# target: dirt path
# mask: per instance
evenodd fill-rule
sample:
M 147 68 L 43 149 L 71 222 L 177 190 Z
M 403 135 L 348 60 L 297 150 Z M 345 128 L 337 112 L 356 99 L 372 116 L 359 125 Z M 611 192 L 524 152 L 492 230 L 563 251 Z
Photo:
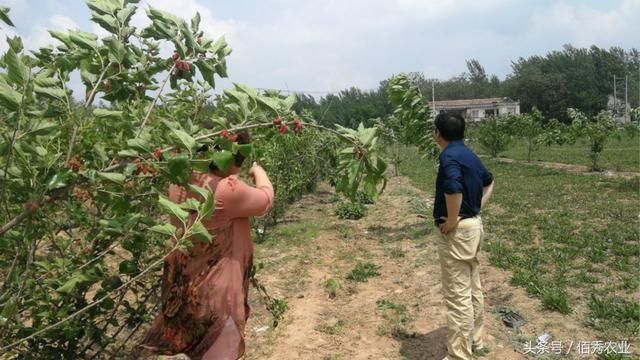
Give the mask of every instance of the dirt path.
M 368 216 L 358 221 L 338 220 L 333 213 L 333 195 L 328 188 L 307 196 L 291 209 L 286 223 L 279 226 L 287 235 L 256 246 L 255 262 L 263 262 L 265 267 L 257 276 L 273 295 L 287 300 L 289 308 L 277 329 L 271 326 L 272 317 L 265 309 L 254 289 L 250 295 L 253 312 L 246 329 L 247 339 L 247 359 L 442 359 L 446 354 L 446 329 L 445 308 L 441 294 L 440 273 L 432 226 L 415 215 L 431 207 L 430 197 L 412 186 L 406 177 L 391 178 L 386 191 L 376 204 L 370 206 Z M 486 341 L 491 351 L 484 359 L 522 359 L 535 357 L 523 355 L 523 343 L 531 342 L 534 347 L 536 337 L 548 331 L 559 342 L 596 340 L 595 334 L 581 326 L 580 318 L 549 312 L 543 312 L 538 301 L 528 297 L 523 289 L 508 286 L 510 273 L 490 266 L 483 251 L 481 261 L 484 266 L 481 273 L 486 297 Z M 501 306 L 514 307 L 529 321 L 517 333 L 503 325 L 495 310 Z M 379 266 L 379 276 L 369 278 L 367 282 L 355 282 L 347 279 L 347 275 L 358 262 L 369 262 Z M 335 279 L 342 285 L 333 299 L 324 287 L 327 279 Z M 588 359 L 588 355 L 579 357 L 574 348 L 573 355 L 558 357 Z
M 588 166 L 575 164 L 571 164 L 552 162 L 534 160 L 528 163 L 526 160 L 515 160 L 515 159 L 499 157 L 499 158 L 494 159 L 500 162 L 507 163 L 516 163 L 526 165 L 531 165 L 540 166 L 545 168 L 587 175 L 596 175 L 617 178 L 629 179 L 640 176 L 640 172 L 620 171 L 605 170 L 603 171 L 594 171 Z

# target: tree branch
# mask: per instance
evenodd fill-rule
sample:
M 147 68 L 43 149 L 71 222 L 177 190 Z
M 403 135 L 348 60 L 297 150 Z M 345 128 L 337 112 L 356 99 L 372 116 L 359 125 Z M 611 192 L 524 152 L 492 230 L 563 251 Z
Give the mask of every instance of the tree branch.
M 142 132 L 145 127 L 147 122 L 154 107 L 161 95 L 163 90 L 166 85 L 167 82 L 170 78 L 172 73 L 176 66 L 175 62 L 172 67 L 169 70 L 169 72 L 167 76 L 163 82 L 158 92 L 148 110 L 144 119 L 136 136 L 136 138 L 140 136 Z
M 33 212 L 33 210 L 25 209 L 22 213 L 18 215 L 8 223 L 3 226 L 0 230 L 0 235 L 2 235 L 9 230 L 19 224 Z M 360 146 L 359 142 L 344 135 L 335 130 L 316 124 L 305 122 L 300 122 L 305 126 L 315 128 L 332 133 L 340 138 L 357 146 Z M 270 128 L 274 126 L 272 123 L 261 123 L 243 126 L 230 129 L 227 131 L 236 132 L 243 130 L 247 130 L 259 128 Z M 124 167 L 127 163 L 121 163 L 109 166 L 101 170 L 103 172 L 111 172 Z M 210 134 L 198 136 L 194 139 L 197 141 L 212 138 L 220 135 L 223 131 L 217 131 Z M 164 153 L 175 149 L 175 146 L 168 146 L 160 151 Z M 41 206 L 54 200 L 55 199 L 51 198 L 39 204 Z M 296 123 L 292 121 L 284 124 L 288 125 L 293 125 Z M 65 187 L 61 189 L 67 189 Z
M 7 351 L 21 343 L 34 338 L 61 325 L 96 306 L 120 291 L 128 287 L 132 283 L 146 275 L 149 271 L 165 261 L 168 256 L 175 250 L 178 248 L 179 241 L 165 256 L 153 263 L 139 274 L 120 286 L 98 300 L 93 302 L 90 304 L 53 324 L 52 324 L 21 339 L 15 341 L 5 346 L 0 348 L 1 352 Z

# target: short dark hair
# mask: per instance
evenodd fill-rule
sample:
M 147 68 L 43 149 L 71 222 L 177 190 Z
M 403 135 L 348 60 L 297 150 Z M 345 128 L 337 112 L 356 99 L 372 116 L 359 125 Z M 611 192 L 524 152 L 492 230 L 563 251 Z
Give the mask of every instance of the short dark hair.
M 248 130 L 242 130 L 237 133 L 238 136 L 237 141 L 238 144 L 250 144 L 251 141 L 250 136 Z M 246 157 L 239 152 L 235 155 L 234 163 L 239 167 L 242 166 L 243 163 Z
M 463 117 L 459 113 L 451 112 L 440 112 L 436 117 L 434 122 L 436 127 L 440 134 L 445 140 L 449 141 L 460 140 L 464 139 L 465 125 L 465 121 Z
M 241 130 L 237 132 L 237 140 L 236 140 L 238 144 L 250 144 L 251 142 L 250 135 L 247 129 Z M 236 166 L 241 167 L 246 157 L 239 152 L 234 155 L 234 163 Z M 214 171 L 218 170 L 218 169 L 214 162 L 210 162 L 209 167 L 210 171 Z M 197 152 L 207 152 L 209 148 L 206 144 L 199 148 Z M 215 151 L 219 151 L 220 149 L 217 145 L 212 149 Z

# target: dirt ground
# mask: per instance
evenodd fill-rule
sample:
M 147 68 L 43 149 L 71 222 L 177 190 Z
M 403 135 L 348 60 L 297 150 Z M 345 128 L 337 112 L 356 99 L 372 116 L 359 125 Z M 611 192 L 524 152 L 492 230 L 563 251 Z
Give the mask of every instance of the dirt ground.
M 545 168 L 563 171 L 585 175 L 603 175 L 607 177 L 629 179 L 640 176 L 640 173 L 627 171 L 614 171 L 610 170 L 598 171 L 593 171 L 589 166 L 573 164 L 550 162 L 535 160 L 528 162 L 525 160 L 516 160 L 509 158 L 500 157 L 495 160 L 505 163 L 514 163 L 537 166 Z
M 289 307 L 276 329 L 272 327 L 272 318 L 254 288 L 250 294 L 252 314 L 246 328 L 247 351 L 244 359 L 432 359 L 439 360 L 446 356 L 446 328 L 445 307 L 441 293 L 440 272 L 435 243 L 435 228 L 416 214 L 431 207 L 431 196 L 413 187 L 406 177 L 394 177 L 376 204 L 370 206 L 366 217 L 358 221 L 340 220 L 334 215 L 335 197 L 329 187 L 321 187 L 318 192 L 306 196 L 291 208 L 282 226 L 299 229 L 287 235 L 300 239 L 274 239 L 256 246 L 255 261 L 265 264 L 257 277 L 274 296 L 286 299 Z M 488 265 L 487 253 L 481 252 L 481 273 L 485 295 L 485 340 L 490 350 L 483 359 L 587 359 L 595 357 L 578 353 L 579 341 L 596 341 L 598 336 L 584 325 L 578 315 L 567 315 L 542 310 L 539 300 L 528 297 L 523 289 L 509 286 L 509 272 Z M 379 276 L 369 278 L 367 282 L 355 282 L 347 279 L 347 275 L 358 262 L 370 262 L 379 266 Z M 563 356 L 554 355 L 550 346 L 543 355 L 535 355 L 526 345 L 535 346 L 537 337 L 545 333 L 551 334 L 551 341 L 561 341 Z M 502 307 L 515 309 L 527 320 L 526 324 L 517 331 L 504 325 L 496 310 Z M 405 311 L 397 312 L 381 309 L 376 302 L 381 299 L 404 307 Z M 335 279 L 342 286 L 332 299 L 325 288 L 327 279 Z M 491 234 L 487 234 L 485 242 L 491 242 Z

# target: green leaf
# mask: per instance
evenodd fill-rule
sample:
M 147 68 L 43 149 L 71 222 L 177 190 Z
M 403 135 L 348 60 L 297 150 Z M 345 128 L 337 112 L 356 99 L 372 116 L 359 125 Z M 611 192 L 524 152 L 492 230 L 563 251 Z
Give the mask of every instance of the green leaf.
M 214 196 L 212 191 L 207 191 L 207 195 L 204 197 L 205 201 L 201 204 L 201 208 L 199 209 L 199 213 L 202 218 L 206 218 L 210 217 L 213 213 L 215 209 L 215 201 Z
M 197 199 L 192 198 L 188 198 L 183 202 L 178 205 L 182 208 L 182 209 L 187 210 L 197 211 L 200 205 L 200 204 Z
M 96 12 L 92 12 L 91 20 L 98 24 L 104 29 L 111 33 L 117 33 L 118 29 L 118 24 L 116 18 L 109 14 L 104 15 Z
M 194 146 L 195 146 L 196 142 L 194 138 L 184 131 L 179 129 L 172 129 L 172 132 L 175 137 L 181 142 L 185 149 L 187 149 L 190 153 Z
M 98 75 L 92 73 L 87 69 L 82 68 L 80 72 L 81 78 L 82 81 L 88 86 L 93 87 L 93 85 L 98 79 Z
M 34 84 L 43 87 L 54 87 L 60 84 L 60 82 L 58 78 L 52 77 L 48 74 L 46 73 L 39 73 L 34 80 Z
M 225 89 L 224 94 L 230 98 L 233 102 L 239 105 L 240 114 L 244 122 L 250 114 L 249 105 L 249 95 L 243 92 L 231 89 Z M 263 100 L 265 101 L 270 99 L 259 97 L 257 97 L 257 100 Z M 275 112 L 278 111 L 274 108 L 270 108 Z
M 189 213 L 181 208 L 179 205 L 174 203 L 164 196 L 160 195 L 159 200 L 159 204 L 162 210 L 167 214 L 177 217 L 181 222 L 185 223 L 189 215 Z
M 177 229 L 174 225 L 170 224 L 159 224 L 149 228 L 149 230 L 158 233 L 171 236 L 175 234 Z
M 186 58 L 188 49 L 185 47 L 182 41 L 178 36 L 174 36 L 171 40 L 175 46 L 176 50 L 181 58 Z
M 117 15 L 118 21 L 122 22 L 121 23 L 126 25 L 134 14 L 136 10 L 136 6 L 132 5 L 127 5 L 126 7 L 118 11 Z
M 122 119 L 123 115 L 123 111 L 112 110 L 101 108 L 95 108 L 93 112 L 93 115 L 100 119 L 111 119 L 115 120 Z
M 81 274 L 77 274 L 73 276 L 64 284 L 56 289 L 57 292 L 65 294 L 70 294 L 74 291 L 78 284 L 79 284 L 87 280 L 87 277 Z
M 193 234 L 201 240 L 210 243 L 212 240 L 212 236 L 200 221 L 194 223 L 193 224 L 190 229 Z
M 44 147 L 40 146 L 36 146 L 35 149 L 37 155 L 42 157 L 47 155 L 48 153 L 46 149 Z
M 20 106 L 22 102 L 22 95 L 18 92 L 12 89 L 8 84 L 0 82 L 0 104 L 10 110 L 17 110 Z
M 4 6 L 0 6 L 0 20 L 8 25 L 9 25 L 13 27 L 14 25 L 10 19 L 8 15 L 10 10 L 9 8 Z
M 19 36 L 16 36 L 12 38 L 7 37 L 7 42 L 8 42 L 11 49 L 16 53 L 20 53 L 23 49 L 23 45 L 22 40 Z
M 18 308 L 17 304 L 13 301 L 13 298 L 7 302 L 4 306 L 0 315 L 2 318 L 9 319 L 13 317 L 17 312 Z
M 192 169 L 203 173 L 207 173 L 209 170 L 209 166 L 211 162 L 211 159 L 207 158 L 205 159 L 192 159 L 190 160 L 190 164 Z
M 10 48 L 5 55 L 4 59 L 7 65 L 7 71 L 9 79 L 14 83 L 21 86 L 25 85 L 29 77 L 30 71 L 22 62 L 18 54 L 17 54 Z
M 98 157 L 100 160 L 105 161 L 109 160 L 103 145 L 98 143 L 95 143 L 93 147 L 96 155 L 98 155 Z
M 98 46 L 97 41 L 97 36 L 94 34 L 78 30 L 69 30 L 69 38 L 71 42 L 82 48 L 89 50 L 95 50 Z
M 251 154 L 252 148 L 252 144 L 238 144 L 237 147 L 240 154 L 246 157 L 249 157 Z
M 25 134 L 25 136 L 29 136 L 44 135 L 49 133 L 55 129 L 57 129 L 59 125 L 55 122 L 50 121 L 46 121 L 42 120 L 44 121 L 39 121 L 34 124 Z
M 43 87 L 36 85 L 34 85 L 34 92 L 40 95 L 56 100 L 61 100 L 61 101 L 65 100 L 66 96 L 66 92 L 61 88 L 47 87 Z
M 199 59 L 195 63 L 201 73 L 203 78 L 211 87 L 215 87 L 215 79 L 214 81 L 215 70 L 214 66 L 210 63 L 210 60 Z
M 183 21 L 180 26 L 180 30 L 184 38 L 184 41 L 186 44 L 187 49 L 189 53 L 194 53 L 197 45 L 193 37 L 193 35 L 189 28 L 187 24 Z
M 210 191 L 206 189 L 192 184 L 188 184 L 188 188 L 190 191 L 198 193 L 203 199 L 206 199 Z
M 385 172 L 387 168 L 387 165 L 385 161 L 380 157 L 378 157 L 377 160 L 377 174 L 379 175 L 383 175 Z
M 119 265 L 119 272 L 123 274 L 130 274 L 128 275 L 134 274 L 138 272 L 138 266 L 136 262 L 132 260 L 123 260 Z
M 170 13 L 160 10 L 152 8 L 148 8 L 147 13 L 151 20 L 155 22 L 160 22 L 165 24 L 179 26 L 181 19 Z
M 98 177 L 115 183 L 121 185 L 123 184 L 126 178 L 123 174 L 119 173 L 103 172 L 97 172 Z
M 62 42 L 66 47 L 70 48 L 72 47 L 72 43 L 69 37 L 69 35 L 62 32 L 58 31 L 49 30 L 49 33 L 53 38 L 58 40 Z
M 139 153 L 135 150 L 131 149 L 124 149 L 126 150 L 122 150 L 117 153 L 119 157 L 133 157 L 137 158 L 139 157 Z
M 219 53 L 217 52 L 223 50 L 227 47 L 227 43 L 226 40 L 224 36 L 221 36 L 209 49 L 210 51 L 214 53 Z
M 222 151 L 217 151 L 212 154 L 212 160 L 218 169 L 224 172 L 228 171 L 232 167 L 234 160 L 233 154 L 229 151 L 224 150 Z
M 191 168 L 188 156 L 181 155 L 170 158 L 168 161 L 167 168 L 170 181 L 175 184 L 181 185 L 185 185 L 189 183 L 191 179 Z
M 366 128 L 368 129 L 361 128 L 363 129 L 359 129 L 359 136 L 360 140 L 363 145 L 363 146 L 368 147 L 372 142 L 376 134 L 376 128 Z M 360 125 L 362 126 L 362 122 Z
M 199 12 L 196 12 L 196 14 L 191 20 L 191 30 L 195 32 L 197 32 L 198 31 L 201 19 Z
M 118 10 L 122 5 L 122 0 L 87 0 L 86 2 L 88 7 L 99 14 L 106 15 L 111 14 Z
M 121 41 L 114 37 L 103 38 L 103 43 L 108 47 L 109 51 L 109 61 L 115 63 L 122 63 L 127 53 L 125 47 Z
M 71 177 L 71 169 L 64 169 L 59 172 L 52 175 L 47 182 L 47 189 L 50 190 L 61 188 L 67 185 L 67 183 Z
M 139 137 L 139 138 L 127 140 L 127 146 L 128 146 L 139 151 L 139 152 L 146 153 L 150 152 L 149 147 L 149 143 L 147 139 L 142 137 Z
M 297 99 L 295 93 L 290 95 L 285 99 L 284 98 L 283 105 L 285 106 L 285 110 L 289 111 L 293 106 L 296 103 Z

